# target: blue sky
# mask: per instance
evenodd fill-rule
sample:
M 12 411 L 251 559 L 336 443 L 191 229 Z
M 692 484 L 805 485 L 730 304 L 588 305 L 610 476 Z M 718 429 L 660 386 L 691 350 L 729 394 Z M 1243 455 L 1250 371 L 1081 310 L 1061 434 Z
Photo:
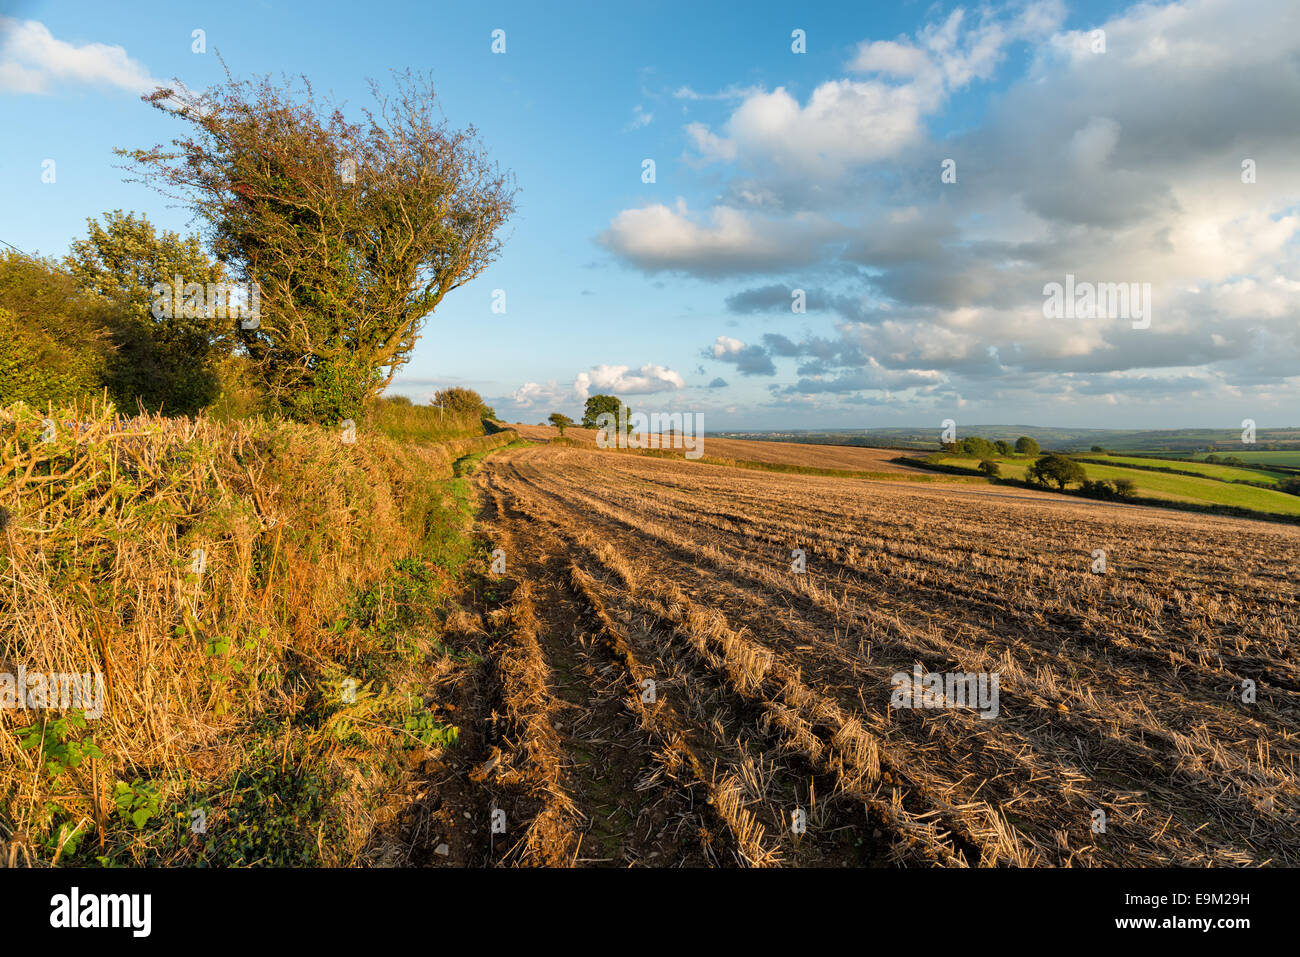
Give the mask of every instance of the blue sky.
M 993 421 L 1108 427 L 1236 426 L 1246 416 L 1266 427 L 1300 423 L 1297 238 L 1300 189 L 1295 61 L 1300 35 L 1291 3 L 1198 1 L 1147 6 L 1038 0 L 1005 4 L 638 4 L 132 3 L 128 11 L 100 3 L 8 3 L 0 51 L 0 238 L 30 252 L 62 254 L 90 217 L 115 208 L 143 211 L 164 228 L 187 229 L 187 215 L 144 187 L 126 183 L 111 149 L 164 143 L 177 131 L 137 97 L 148 81 L 178 77 L 194 89 L 221 79 L 218 50 L 235 74 L 301 73 L 352 110 L 368 103 L 367 81 L 407 67 L 432 74 L 450 122 L 475 125 L 492 157 L 515 174 L 521 194 L 502 259 L 442 302 L 394 390 L 421 400 L 446 383 L 477 388 L 508 418 L 538 422 L 555 409 L 578 414 L 585 393 L 615 390 L 638 408 L 704 412 L 708 429 L 861 427 Z M 1073 323 L 1042 316 L 1043 286 L 1070 273 L 1088 281 L 1151 283 L 1153 322 L 1142 331 L 1112 317 Z M 1241 183 L 1242 159 L 1258 163 L 1258 182 Z M 506 291 L 506 314 L 490 311 L 494 289 Z M 192 30 L 204 29 L 207 53 L 192 52 Z M 506 53 L 492 53 L 492 30 L 505 30 Z M 642 160 L 655 160 L 656 182 L 642 183 Z M 941 182 L 943 160 L 955 160 L 956 183 Z M 807 312 L 792 312 L 793 290 L 804 289 Z M 792 52 L 793 30 L 805 31 L 806 53 Z M 55 182 L 41 180 L 46 159 L 55 160 Z

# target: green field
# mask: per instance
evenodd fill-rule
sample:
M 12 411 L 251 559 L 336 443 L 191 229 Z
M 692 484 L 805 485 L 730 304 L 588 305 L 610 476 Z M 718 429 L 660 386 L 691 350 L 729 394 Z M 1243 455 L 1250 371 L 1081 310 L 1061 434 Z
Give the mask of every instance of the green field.
M 1079 454 L 1077 459 L 1104 459 L 1107 463 L 1122 466 L 1151 467 L 1176 470 L 1187 474 L 1203 476 L 1227 482 L 1243 482 L 1274 485 L 1293 477 L 1286 473 L 1242 468 L 1211 463 L 1201 463 L 1160 460 L 1135 456 L 1111 456 L 1098 453 L 1085 455 Z M 1288 453 L 1275 453 L 1283 456 Z
M 1213 452 L 1221 457 L 1232 455 L 1246 462 L 1252 463 L 1300 468 L 1300 450 L 1264 451 L 1234 451 Z M 1208 453 L 1204 452 L 1196 453 L 1155 451 L 1142 454 L 1157 457 L 1175 456 L 1186 458 L 1203 459 Z
M 1135 485 L 1139 496 L 1182 502 L 1228 506 L 1275 514 L 1300 515 L 1300 497 L 1276 491 L 1191 475 L 1180 475 L 1080 462 L 1090 480 L 1130 479 Z M 1026 458 L 998 458 L 1002 477 L 1024 480 L 1032 461 Z M 968 456 L 945 456 L 936 460 L 938 464 L 975 470 L 979 460 Z

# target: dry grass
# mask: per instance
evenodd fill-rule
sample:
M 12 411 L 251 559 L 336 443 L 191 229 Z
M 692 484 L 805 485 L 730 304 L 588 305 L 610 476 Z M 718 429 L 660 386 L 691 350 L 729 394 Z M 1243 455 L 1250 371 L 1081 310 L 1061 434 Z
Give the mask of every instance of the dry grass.
M 115 830 L 113 787 L 138 780 L 163 799 L 154 826 L 170 813 L 183 845 L 188 836 L 186 801 L 208 801 L 256 758 L 259 768 L 289 780 L 305 768 L 356 785 L 339 792 L 338 834 L 309 836 L 316 860 L 348 862 L 377 822 L 378 802 L 362 799 L 376 783 L 361 768 L 368 734 L 389 734 L 409 696 L 387 687 L 362 685 L 345 708 L 332 697 L 357 662 L 381 652 L 376 638 L 348 622 L 346 611 L 359 593 L 370 590 L 383 612 L 385 577 L 396 562 L 419 554 L 431 514 L 446 506 L 440 485 L 456 456 L 513 437 L 495 436 L 448 445 L 401 445 L 361 428 L 350 445 L 337 432 L 260 419 L 226 424 L 203 419 L 119 418 L 100 404 L 57 411 L 54 441 L 42 441 L 44 414 L 20 405 L 0 411 L 0 505 L 4 510 L 0 572 L 0 672 L 101 673 L 107 686 L 104 713 L 75 738 L 93 742 L 103 755 L 58 773 L 59 757 L 47 748 L 21 749 L 15 729 L 55 721 L 58 712 L 0 711 L 0 859 L 32 863 L 55 861 L 85 835 L 96 832 L 98 851 L 120 838 L 128 856 L 143 850 L 129 826 Z

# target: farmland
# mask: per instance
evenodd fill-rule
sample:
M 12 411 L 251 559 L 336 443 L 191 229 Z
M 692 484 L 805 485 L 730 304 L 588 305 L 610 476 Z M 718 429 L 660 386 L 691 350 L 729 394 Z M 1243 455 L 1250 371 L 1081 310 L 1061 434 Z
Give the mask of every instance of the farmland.
M 1300 468 L 1300 449 L 1284 450 L 1233 451 L 1217 453 L 1221 455 L 1230 454 L 1248 463 L 1258 465 Z M 1212 453 L 1204 452 L 1195 453 L 1187 452 L 1167 452 L 1151 451 L 1142 454 L 1153 456 L 1174 456 L 1201 459 Z
M 510 833 L 481 852 L 494 861 L 523 864 L 1097 866 L 1297 864 L 1300 830 L 1297 756 L 1300 611 L 1292 558 L 1300 547 L 1300 528 L 1083 501 L 1019 488 L 879 482 L 775 474 L 551 444 L 511 448 L 487 458 L 474 477 L 483 501 L 482 529 L 503 560 L 501 606 L 488 616 L 493 640 L 487 659 L 494 699 L 490 754 L 474 778 L 511 821 Z M 996 673 L 1001 685 L 996 717 L 967 707 L 900 707 L 892 688 L 895 674 Z M 1253 682 L 1258 697 L 1243 701 L 1244 681 Z M 1098 549 L 1108 565 L 1095 574 Z
M 1164 461 L 1138 456 L 1127 456 L 1092 454 L 1079 454 L 1081 461 L 1124 467 L 1158 469 L 1211 478 L 1221 481 L 1276 485 L 1291 477 L 1288 473 L 1258 469 L 1242 468 L 1223 464 L 1174 460 Z
M 1100 465 L 1084 461 L 1083 466 L 1089 479 L 1096 480 L 1128 479 L 1134 482 L 1140 495 L 1160 500 L 1247 509 L 1265 514 L 1300 515 L 1300 497 L 1277 491 L 1191 474 L 1173 474 L 1115 465 Z M 998 459 L 1002 476 L 1025 481 L 1031 461 L 1027 459 Z M 943 456 L 937 464 L 973 470 L 979 461 L 969 457 Z M 1258 481 L 1265 481 L 1268 473 L 1253 473 L 1249 470 L 1239 469 L 1233 471 L 1260 475 Z
M 704 458 L 708 460 L 735 461 L 864 472 L 921 478 L 913 470 L 890 461 L 901 453 L 888 449 L 814 444 L 788 443 L 715 438 L 710 436 L 703 446 Z M 555 428 L 517 424 L 512 426 L 523 437 L 538 440 L 548 440 L 556 435 Z M 579 444 L 595 448 L 597 431 L 573 427 L 566 431 L 566 436 Z

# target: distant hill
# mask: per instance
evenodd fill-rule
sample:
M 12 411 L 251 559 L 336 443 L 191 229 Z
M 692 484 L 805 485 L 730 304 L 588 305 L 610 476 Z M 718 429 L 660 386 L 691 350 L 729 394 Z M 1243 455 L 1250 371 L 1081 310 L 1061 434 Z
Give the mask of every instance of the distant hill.
M 957 428 L 958 439 L 973 436 L 1012 441 L 1021 436 L 1030 436 L 1046 449 L 1065 451 L 1085 451 L 1096 445 L 1115 450 L 1187 452 L 1214 450 L 1239 452 L 1245 448 L 1256 450 L 1300 450 L 1300 428 L 1258 429 L 1254 446 L 1244 446 L 1239 429 L 1120 430 L 1049 427 L 1025 425 L 973 424 Z M 933 426 L 872 429 L 774 430 L 710 432 L 709 437 L 763 441 L 921 449 L 938 449 L 941 429 Z

